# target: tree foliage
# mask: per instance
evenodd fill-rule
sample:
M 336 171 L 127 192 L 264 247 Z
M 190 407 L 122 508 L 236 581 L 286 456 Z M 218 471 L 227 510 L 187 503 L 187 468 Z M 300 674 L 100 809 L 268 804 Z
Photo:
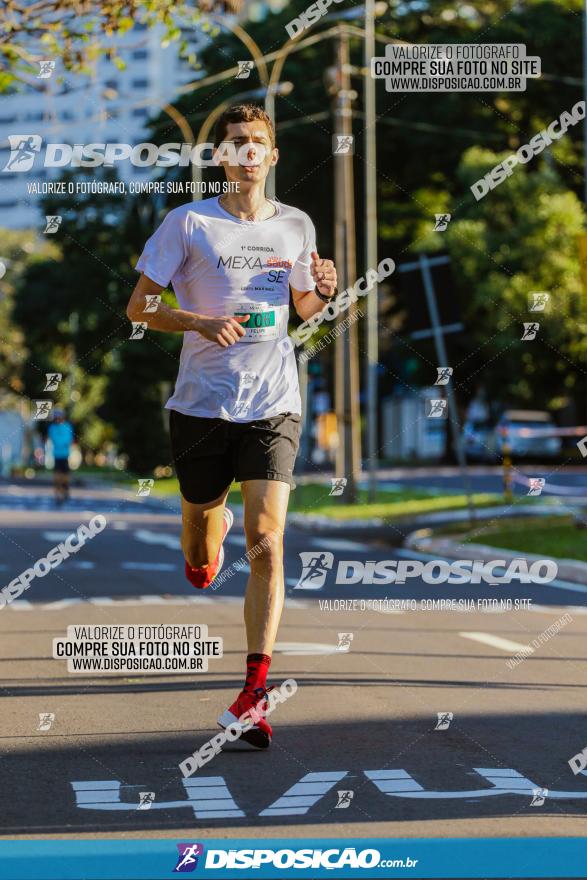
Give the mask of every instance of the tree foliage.
M 28 2 L 21 0 L 5 0 L 0 5 L 0 91 L 12 88 L 19 80 L 34 85 L 39 61 L 49 58 L 60 60 L 66 70 L 73 72 L 88 72 L 93 62 L 102 55 L 107 55 L 120 67 L 123 63 L 117 52 L 115 38 L 128 33 L 138 21 L 149 27 L 161 25 L 163 44 L 176 40 L 181 42 L 181 27 L 202 22 L 206 13 L 214 12 L 218 14 L 239 12 L 243 0 L 184 2 L 176 0 L 35 0 Z

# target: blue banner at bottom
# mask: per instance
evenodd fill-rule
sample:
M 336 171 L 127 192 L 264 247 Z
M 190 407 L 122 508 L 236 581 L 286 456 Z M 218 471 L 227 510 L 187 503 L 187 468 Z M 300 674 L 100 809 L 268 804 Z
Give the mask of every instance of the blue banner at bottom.
M 167 880 L 180 876 L 221 880 L 244 878 L 275 880 L 279 878 L 362 878 L 366 880 L 384 880 L 390 878 L 587 878 L 587 838 L 455 839 L 233 839 L 201 839 L 196 833 L 193 838 L 148 840 L 0 841 L 0 877 L 4 880 Z

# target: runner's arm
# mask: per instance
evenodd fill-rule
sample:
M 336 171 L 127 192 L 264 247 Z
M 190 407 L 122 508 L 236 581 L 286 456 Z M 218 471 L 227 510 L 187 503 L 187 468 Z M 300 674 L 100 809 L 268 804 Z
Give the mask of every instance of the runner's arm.
M 160 295 L 165 288 L 155 282 L 143 273 L 141 273 L 139 280 L 130 298 L 126 312 L 128 318 L 133 322 L 145 322 L 151 330 L 183 332 L 189 330 L 197 330 L 198 316 L 193 313 L 178 308 L 174 308 L 161 301 L 157 305 L 156 311 L 145 311 L 148 304 L 147 296 Z
M 248 320 L 249 315 L 234 318 L 230 316 L 216 317 L 203 316 L 186 310 L 171 307 L 162 301 L 158 303 L 155 311 L 146 311 L 147 297 L 160 294 L 165 288 L 142 273 L 127 306 L 127 317 L 133 322 L 143 322 L 148 325 L 148 329 L 171 332 L 196 331 L 210 341 L 217 342 L 222 348 L 234 344 L 246 333 L 240 325 Z

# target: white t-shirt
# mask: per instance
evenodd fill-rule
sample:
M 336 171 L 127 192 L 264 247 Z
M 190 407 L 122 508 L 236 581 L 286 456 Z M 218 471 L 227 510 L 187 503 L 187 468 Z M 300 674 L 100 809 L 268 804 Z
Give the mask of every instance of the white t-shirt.
M 171 211 L 145 246 L 136 268 L 158 284 L 167 287 L 170 281 L 181 309 L 208 316 L 250 314 L 245 336 L 233 345 L 225 348 L 195 332 L 185 331 L 175 392 L 165 406 L 187 415 L 217 417 L 236 422 L 248 422 L 288 412 L 302 414 L 296 365 L 293 350 L 283 356 L 277 342 L 287 335 L 289 308 L 289 285 L 300 291 L 313 290 L 315 285 L 310 270 L 311 252 L 316 249 L 314 226 L 307 214 L 295 208 L 273 201 L 277 213 L 268 219 L 256 222 L 239 219 L 227 212 L 216 197 L 181 206 Z

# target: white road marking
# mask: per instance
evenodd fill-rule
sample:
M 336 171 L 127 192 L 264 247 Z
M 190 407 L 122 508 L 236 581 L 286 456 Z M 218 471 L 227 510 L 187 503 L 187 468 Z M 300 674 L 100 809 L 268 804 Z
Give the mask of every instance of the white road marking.
M 533 603 L 529 606 L 528 610 L 532 612 L 549 614 L 551 616 L 565 612 L 567 612 L 573 615 L 583 615 L 587 614 L 587 607 L 583 606 L 563 605 L 565 606 L 549 606 Z
M 508 653 L 514 653 L 520 651 L 528 651 L 528 646 L 499 637 L 489 633 L 477 632 L 460 632 L 459 635 L 464 638 L 484 644 L 504 651 Z
M 130 561 L 128 562 L 123 562 L 121 567 L 126 570 L 151 571 L 177 571 L 179 566 L 169 563 L 143 562 L 136 562 Z
M 242 605 L 243 598 L 239 596 L 217 596 L 195 595 L 176 596 L 151 594 L 121 599 L 117 597 L 66 598 L 46 603 L 35 603 L 22 599 L 17 599 L 5 607 L 17 611 L 60 611 L 71 606 L 80 604 L 118 606 L 157 605 L 163 606 L 184 605 Z M 286 599 L 288 607 L 292 609 L 306 610 L 310 607 L 309 603 L 298 600 Z M 323 646 L 328 648 L 334 650 L 334 646 Z M 296 645 L 301 643 L 292 643 Z M 312 645 L 308 647 L 316 647 Z
M 310 607 L 306 601 L 295 599 L 289 597 L 285 597 L 285 603 L 289 609 L 306 609 Z
M 68 607 L 81 603 L 85 600 L 78 598 L 72 598 L 70 599 L 64 599 L 54 602 L 43 605 L 38 606 L 39 610 L 61 610 Z
M 289 656 L 314 656 L 327 655 L 337 653 L 345 653 L 338 650 L 336 645 L 332 644 L 315 643 L 293 642 L 277 642 L 274 646 L 274 651 Z
M 173 550 L 180 550 L 181 548 L 180 540 L 177 536 L 160 533 L 144 529 L 141 529 L 134 532 L 135 539 L 141 542 L 153 545 L 160 545 Z
M 267 808 L 261 811 L 260 816 L 273 816 L 304 815 L 346 775 L 348 771 L 333 771 L 329 772 L 314 772 L 308 773 L 298 782 L 290 788 Z
M 62 599 L 47 603 L 33 603 L 28 600 L 20 599 L 15 600 L 4 607 L 17 611 L 59 611 L 72 605 L 79 604 L 119 606 L 131 606 L 147 604 L 170 605 L 228 604 L 237 602 L 242 603 L 242 597 L 211 597 L 197 595 L 193 596 L 143 595 L 125 599 L 106 597 L 101 597 Z
M 344 539 L 329 538 L 312 538 L 310 541 L 311 546 L 323 550 L 327 547 L 328 550 L 335 550 L 359 552 L 366 552 L 368 546 L 364 543 L 360 543 L 351 541 Z
M 41 533 L 41 537 L 48 541 L 55 542 L 60 542 L 65 540 L 71 535 L 75 533 L 74 531 L 45 531 Z
M 171 801 L 153 801 L 150 810 L 165 809 L 163 810 L 192 808 L 195 819 L 242 818 L 245 814 L 237 806 L 222 777 L 206 777 L 197 780 L 187 779 L 182 780 L 187 795 L 187 799 Z M 74 781 L 70 782 L 75 794 L 76 806 L 81 809 L 115 811 L 134 811 L 138 808 L 136 804 L 121 800 L 121 791 L 123 784 L 117 780 L 105 780 L 101 781 Z

